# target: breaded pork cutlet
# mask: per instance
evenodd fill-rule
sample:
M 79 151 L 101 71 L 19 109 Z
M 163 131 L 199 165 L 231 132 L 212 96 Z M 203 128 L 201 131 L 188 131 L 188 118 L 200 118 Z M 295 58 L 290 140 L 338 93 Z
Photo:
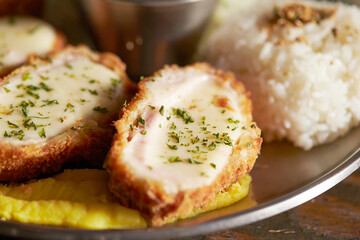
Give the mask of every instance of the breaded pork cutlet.
M 0 18 L 0 64 L 0 76 L 4 76 L 11 71 L 27 62 L 32 55 L 43 56 L 60 50 L 64 47 L 66 40 L 64 36 L 60 32 L 56 30 L 49 24 L 39 19 L 27 16 L 4 16 Z
M 125 66 L 115 55 L 108 53 L 94 53 L 84 46 L 74 47 L 70 46 L 44 60 L 37 58 L 31 59 L 29 65 L 19 68 L 0 81 L 0 181 L 18 181 L 48 175 L 59 171 L 64 167 L 101 167 L 106 154 L 110 147 L 114 131 L 111 123 L 117 119 L 122 105 L 129 96 L 133 87 L 125 72 Z
M 242 176 L 251 170 L 259 153 L 261 143 L 260 130 L 252 120 L 251 109 L 251 103 L 243 86 L 233 75 L 213 68 L 209 65 L 204 63 L 198 63 L 182 68 L 175 66 L 166 67 L 138 84 L 139 91 L 130 103 L 124 110 L 121 119 L 115 123 L 117 131 L 110 151 L 105 162 L 105 166 L 110 174 L 109 189 L 118 196 L 124 205 L 138 209 L 149 221 L 153 226 L 159 226 L 174 218 L 185 217 L 196 208 L 203 208 L 214 198 L 215 194 L 226 189 Z

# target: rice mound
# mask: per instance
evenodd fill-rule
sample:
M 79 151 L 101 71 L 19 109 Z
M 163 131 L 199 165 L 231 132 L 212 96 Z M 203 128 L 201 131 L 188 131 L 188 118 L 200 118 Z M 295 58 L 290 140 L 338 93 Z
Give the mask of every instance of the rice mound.
M 251 93 L 254 109 L 254 118 L 263 132 L 263 136 L 267 141 L 286 138 L 299 147 L 308 150 L 317 145 L 331 141 L 348 132 L 351 127 L 358 125 L 360 118 L 360 11 L 357 7 L 346 5 L 342 3 L 331 3 L 308 1 L 296 1 L 273 0 L 263 1 L 262 5 L 233 16 L 211 35 L 203 54 L 205 60 L 220 68 L 234 72 Z M 295 6 L 292 13 L 287 7 L 291 5 Z M 300 5 L 312 6 L 303 9 Z

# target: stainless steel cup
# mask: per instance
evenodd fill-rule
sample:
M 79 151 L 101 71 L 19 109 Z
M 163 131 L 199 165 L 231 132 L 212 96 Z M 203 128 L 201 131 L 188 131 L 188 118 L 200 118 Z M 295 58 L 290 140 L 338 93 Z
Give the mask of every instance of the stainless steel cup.
M 123 61 L 127 64 L 127 72 L 133 80 L 137 81 L 139 76 L 146 76 L 150 75 L 155 71 L 163 67 L 164 64 L 175 64 L 184 65 L 192 61 L 198 43 L 209 19 L 215 7 L 217 0 L 81 0 L 82 5 L 87 15 L 101 50 L 110 51 L 118 54 Z

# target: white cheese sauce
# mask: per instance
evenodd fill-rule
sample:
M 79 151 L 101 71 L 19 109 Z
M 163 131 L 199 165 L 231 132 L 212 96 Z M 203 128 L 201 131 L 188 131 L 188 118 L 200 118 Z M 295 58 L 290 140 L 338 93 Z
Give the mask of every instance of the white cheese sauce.
M 30 54 L 36 54 L 40 55 L 48 53 L 54 46 L 56 38 L 56 34 L 55 30 L 52 26 L 41 20 L 29 17 L 0 17 L 0 70 L 4 68 L 15 66 L 24 62 Z
M 237 93 L 226 83 L 220 87 L 213 76 L 192 68 L 182 71 L 164 70 L 161 77 L 155 78 L 155 82 L 149 82 L 147 86 L 153 94 L 153 98 L 149 103 L 149 110 L 141 116 L 145 123 L 145 129 L 140 122 L 139 132 L 144 134 L 136 134 L 125 149 L 122 159 L 134 169 L 134 174 L 160 182 L 168 193 L 176 193 L 181 190 L 192 189 L 206 185 L 210 185 L 227 164 L 236 141 L 242 133 L 245 120 L 238 106 L 238 100 Z M 226 99 L 226 106 L 219 106 L 218 99 Z
M 109 112 L 117 111 L 119 107 L 115 100 L 123 95 L 123 86 L 117 74 L 102 65 L 93 62 L 81 55 L 74 55 L 67 53 L 62 53 L 52 60 L 51 64 L 39 66 L 26 74 L 11 76 L 10 80 L 0 87 L 0 141 L 9 141 L 15 144 L 19 144 L 38 143 L 70 129 L 75 130 L 80 127 L 86 127 L 87 121 L 95 121 L 100 120 Z

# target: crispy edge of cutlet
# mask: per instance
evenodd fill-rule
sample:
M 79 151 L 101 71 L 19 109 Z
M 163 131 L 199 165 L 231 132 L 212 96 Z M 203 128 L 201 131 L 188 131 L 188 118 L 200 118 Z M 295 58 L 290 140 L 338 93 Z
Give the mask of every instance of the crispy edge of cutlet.
M 59 135 L 50 138 L 43 143 L 20 145 L 15 145 L 10 142 L 0 141 L 0 181 L 6 182 L 11 181 L 21 181 L 33 178 L 44 177 L 58 172 L 67 167 L 74 168 L 93 167 L 100 168 L 110 147 L 114 132 L 114 128 L 112 124 L 119 117 L 119 111 L 107 113 L 99 123 L 107 128 L 101 128 L 96 123 L 89 122 L 87 128 L 78 128 L 76 132 L 70 129 Z M 121 106 L 123 100 L 131 97 L 136 87 L 130 80 L 125 72 L 126 66 L 119 58 L 110 53 L 97 53 L 93 52 L 87 47 L 81 45 L 77 47 L 69 46 L 63 50 L 52 54 L 46 59 L 42 59 L 34 56 L 30 59 L 29 64 L 17 69 L 12 73 L 0 80 L 0 84 L 4 83 L 14 75 L 22 74 L 33 70 L 32 65 L 42 65 L 51 64 L 51 58 L 56 58 L 57 54 L 66 53 L 85 56 L 95 63 L 99 63 L 115 72 L 124 84 L 124 99 L 119 98 L 113 103 Z
M 139 90 L 136 96 L 122 112 L 122 118 L 115 123 L 117 133 L 114 138 L 113 144 L 104 165 L 110 175 L 109 188 L 120 200 L 123 205 L 133 208 L 138 209 L 143 216 L 154 226 L 160 226 L 172 219 L 180 217 L 186 217 L 196 208 L 204 208 L 215 197 L 216 193 L 226 190 L 229 187 L 243 175 L 250 172 L 260 151 L 262 140 L 260 136 L 260 129 L 256 127 L 248 127 L 249 134 L 244 137 L 237 140 L 227 165 L 211 185 L 184 191 L 180 191 L 176 194 L 169 194 L 165 192 L 161 185 L 144 178 L 137 177 L 121 160 L 121 153 L 126 146 L 130 132 L 130 126 L 148 103 L 147 99 L 150 95 L 145 87 L 145 83 L 151 81 L 155 77 L 160 75 L 161 69 L 152 76 L 147 78 L 138 84 Z M 238 94 L 238 103 L 247 119 L 249 126 L 253 125 L 251 112 L 252 107 L 249 95 L 245 90 L 244 86 L 232 74 L 216 69 L 205 63 L 196 63 L 185 68 L 189 68 L 193 67 L 209 74 L 214 74 L 220 82 L 229 82 L 232 87 Z M 174 65 L 172 66 L 166 66 L 165 69 L 181 70 L 184 69 Z

